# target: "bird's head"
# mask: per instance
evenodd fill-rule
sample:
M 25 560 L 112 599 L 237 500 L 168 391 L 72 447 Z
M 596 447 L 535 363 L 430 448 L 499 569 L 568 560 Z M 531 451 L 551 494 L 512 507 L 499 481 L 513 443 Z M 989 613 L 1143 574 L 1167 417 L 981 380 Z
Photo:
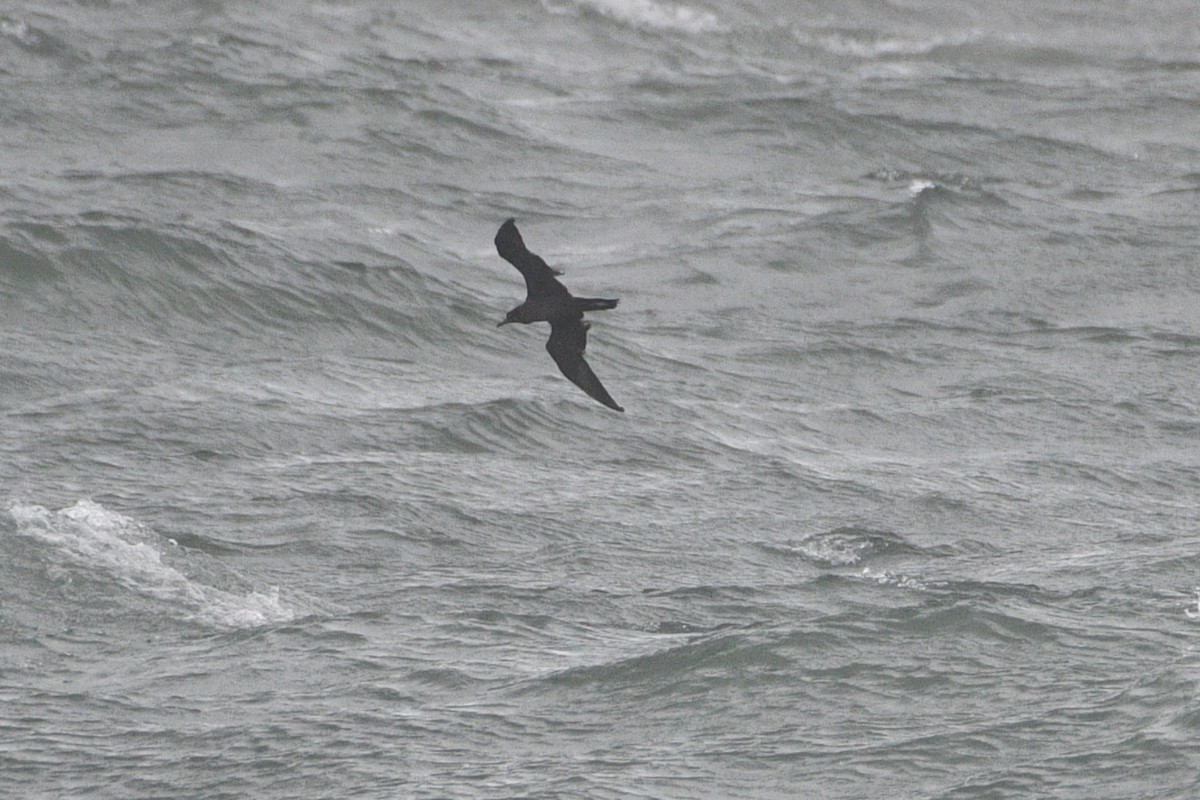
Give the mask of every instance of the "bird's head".
M 520 313 L 521 307 L 517 307 L 507 312 L 505 319 L 496 326 L 500 327 L 507 324 L 523 322 Z

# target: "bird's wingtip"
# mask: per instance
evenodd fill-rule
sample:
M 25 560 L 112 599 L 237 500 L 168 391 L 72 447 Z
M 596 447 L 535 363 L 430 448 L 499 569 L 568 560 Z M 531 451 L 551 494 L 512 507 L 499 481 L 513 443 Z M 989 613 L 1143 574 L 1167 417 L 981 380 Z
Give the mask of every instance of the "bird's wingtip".
M 501 225 L 496 234 L 494 240 L 497 248 L 502 255 L 515 244 L 520 243 L 523 247 L 523 241 L 516 227 L 514 218 L 509 218 Z

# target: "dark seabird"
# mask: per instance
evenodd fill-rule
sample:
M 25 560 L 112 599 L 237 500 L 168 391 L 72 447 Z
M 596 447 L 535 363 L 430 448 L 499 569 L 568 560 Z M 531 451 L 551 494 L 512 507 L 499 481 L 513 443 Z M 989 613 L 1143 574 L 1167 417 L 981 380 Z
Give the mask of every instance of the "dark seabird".
M 524 323 L 550 322 L 551 332 L 546 348 L 564 375 L 591 397 L 606 406 L 620 412 L 625 411 L 610 396 L 583 357 L 590 323 L 583 321 L 584 312 L 614 309 L 618 303 L 618 299 L 576 298 L 554 277 L 563 273 L 549 267 L 544 260 L 527 249 L 513 219 L 508 219 L 500 228 L 494 240 L 499 255 L 518 269 L 524 277 L 527 288 L 527 296 L 524 302 L 509 312 L 499 326 L 514 322 Z

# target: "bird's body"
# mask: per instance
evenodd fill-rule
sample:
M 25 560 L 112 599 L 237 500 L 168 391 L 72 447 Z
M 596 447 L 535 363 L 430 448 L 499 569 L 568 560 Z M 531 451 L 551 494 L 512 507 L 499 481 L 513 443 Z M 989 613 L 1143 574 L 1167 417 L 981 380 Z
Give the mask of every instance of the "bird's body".
M 575 298 L 555 276 L 561 273 L 551 268 L 538 256 L 527 249 L 513 219 L 509 219 L 500 228 L 495 238 L 498 253 L 520 271 L 526 281 L 527 295 L 525 302 L 510 311 L 500 325 L 515 322 L 519 323 L 550 322 L 551 332 L 546 348 L 564 375 L 595 400 L 616 411 L 625 411 L 610 396 L 583 357 L 586 346 L 586 334 L 591 324 L 583 321 L 584 312 L 612 309 L 618 305 L 617 299 Z

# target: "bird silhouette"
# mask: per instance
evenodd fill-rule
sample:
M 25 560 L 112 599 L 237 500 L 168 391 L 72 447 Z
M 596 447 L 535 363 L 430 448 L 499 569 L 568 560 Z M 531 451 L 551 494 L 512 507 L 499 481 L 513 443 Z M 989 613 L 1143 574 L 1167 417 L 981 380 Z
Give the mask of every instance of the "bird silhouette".
M 555 276 L 563 273 L 549 267 L 543 259 L 527 249 L 513 219 L 507 219 L 500 228 L 495 238 L 495 245 L 500 256 L 517 268 L 524 278 L 528 295 L 523 303 L 509 311 L 498 327 L 510 323 L 550 322 L 551 330 L 546 349 L 565 376 L 595 400 L 616 411 L 625 411 L 612 398 L 584 359 L 587 334 L 591 324 L 582 320 L 585 312 L 613 309 L 618 305 L 618 299 L 586 298 L 574 297 Z

